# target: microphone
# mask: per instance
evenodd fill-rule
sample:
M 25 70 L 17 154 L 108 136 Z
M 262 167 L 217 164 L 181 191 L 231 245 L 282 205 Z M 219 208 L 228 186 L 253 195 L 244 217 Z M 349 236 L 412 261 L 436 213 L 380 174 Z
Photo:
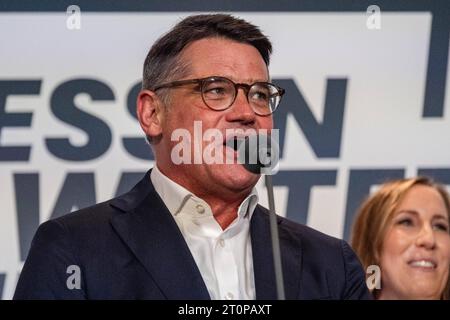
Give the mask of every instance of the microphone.
M 260 134 L 246 136 L 245 139 L 239 145 L 238 150 L 238 162 L 244 166 L 249 171 L 256 174 L 260 174 L 271 175 L 275 174 L 278 168 L 279 152 L 279 147 L 277 142 L 272 135 Z
M 285 296 L 280 247 L 279 241 L 277 220 L 275 210 L 272 176 L 278 172 L 279 150 L 278 137 L 278 131 L 275 130 L 275 135 L 271 135 L 259 134 L 246 136 L 245 139 L 236 139 L 233 146 L 238 152 L 238 163 L 242 164 L 247 171 L 257 174 L 261 174 L 265 175 L 265 183 L 268 195 L 270 224 L 272 248 L 278 300 L 285 300 Z

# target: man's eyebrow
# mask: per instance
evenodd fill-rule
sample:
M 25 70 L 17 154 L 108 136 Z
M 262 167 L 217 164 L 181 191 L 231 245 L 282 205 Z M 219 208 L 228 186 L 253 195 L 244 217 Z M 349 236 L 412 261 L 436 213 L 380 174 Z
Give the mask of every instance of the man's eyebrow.
M 250 83 L 248 84 L 259 82 L 270 82 L 270 79 L 262 78 L 251 78 L 243 79 L 238 81 L 234 76 L 228 75 L 221 76 L 229 79 L 236 83 Z

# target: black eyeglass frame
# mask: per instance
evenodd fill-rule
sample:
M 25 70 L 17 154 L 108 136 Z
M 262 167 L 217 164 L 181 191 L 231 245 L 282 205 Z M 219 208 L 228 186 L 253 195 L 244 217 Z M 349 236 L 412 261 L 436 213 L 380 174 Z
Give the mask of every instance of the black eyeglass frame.
M 285 89 L 282 88 L 272 83 L 266 82 L 257 82 L 250 84 L 240 83 L 236 83 L 230 79 L 220 76 L 212 76 L 203 78 L 193 79 L 180 80 L 161 84 L 155 87 L 152 91 L 156 91 L 164 88 L 174 88 L 182 86 L 189 84 L 198 84 L 200 87 L 200 91 L 203 102 L 212 110 L 217 111 L 222 111 L 227 109 L 231 107 L 235 101 L 238 94 L 238 89 L 242 88 L 250 105 L 252 105 L 249 101 L 249 93 L 252 87 L 256 85 L 268 85 L 273 87 L 278 91 L 270 96 L 280 96 L 277 104 L 273 110 L 269 106 L 270 113 L 266 114 L 260 114 L 252 107 L 255 113 L 261 116 L 268 116 L 272 114 L 277 109 L 281 102 L 282 97 L 285 93 Z M 224 80 L 229 82 L 233 84 L 235 90 L 234 97 L 228 106 L 224 108 L 219 109 L 210 107 L 205 100 L 204 95 L 204 90 L 205 84 L 209 81 L 213 81 L 215 80 Z

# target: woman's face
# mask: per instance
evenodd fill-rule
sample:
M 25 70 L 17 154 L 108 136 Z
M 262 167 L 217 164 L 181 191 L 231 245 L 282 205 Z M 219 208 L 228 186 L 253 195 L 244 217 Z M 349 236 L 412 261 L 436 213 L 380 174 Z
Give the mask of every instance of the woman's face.
M 423 185 L 415 185 L 407 193 L 397 209 L 389 226 L 384 240 L 380 257 L 380 265 L 382 277 L 380 299 L 439 299 L 446 285 L 449 273 L 450 255 L 449 214 L 446 209 L 444 202 L 438 191 L 431 187 Z

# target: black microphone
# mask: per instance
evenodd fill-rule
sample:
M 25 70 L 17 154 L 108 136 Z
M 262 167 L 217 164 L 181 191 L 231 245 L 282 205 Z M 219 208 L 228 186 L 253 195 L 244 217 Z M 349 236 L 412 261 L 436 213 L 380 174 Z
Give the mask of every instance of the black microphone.
M 279 151 L 279 146 L 275 136 L 264 134 L 256 134 L 247 136 L 243 139 L 234 139 L 232 147 L 239 152 L 237 161 L 241 164 L 250 172 L 257 174 L 273 175 L 278 171 Z
M 278 135 L 275 136 L 262 134 L 248 135 L 243 139 L 235 139 L 233 147 L 238 151 L 238 163 L 242 164 L 248 171 L 257 174 L 261 174 L 265 175 L 265 184 L 267 189 L 270 215 L 270 224 L 274 266 L 276 281 L 278 300 L 285 300 L 285 296 L 280 247 L 279 240 L 277 219 L 275 209 L 273 186 L 272 177 L 278 171 L 279 151 L 279 145 L 277 139 Z

